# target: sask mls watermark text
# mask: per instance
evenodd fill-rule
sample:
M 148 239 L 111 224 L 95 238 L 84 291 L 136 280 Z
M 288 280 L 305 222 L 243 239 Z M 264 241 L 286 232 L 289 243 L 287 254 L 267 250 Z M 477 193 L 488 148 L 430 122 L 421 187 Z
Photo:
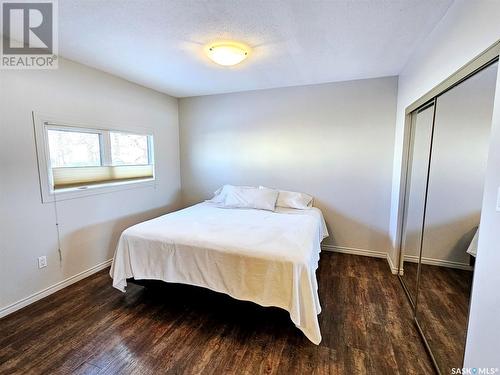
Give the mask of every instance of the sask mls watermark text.
M 3 34 L 0 61 L 0 68 L 5 69 L 54 69 L 58 67 L 57 2 L 56 0 L 39 0 L 23 1 L 1 0 L 1 29 Z

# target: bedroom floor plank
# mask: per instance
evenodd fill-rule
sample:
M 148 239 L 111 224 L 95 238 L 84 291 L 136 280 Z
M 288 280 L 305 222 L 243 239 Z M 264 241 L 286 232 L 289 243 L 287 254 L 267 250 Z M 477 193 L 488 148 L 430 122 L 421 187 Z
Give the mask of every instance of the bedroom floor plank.
M 289 319 L 288 313 L 276 308 L 264 308 L 200 288 L 175 284 L 152 288 L 131 285 L 125 295 L 112 288 L 108 270 L 104 270 L 0 320 L 0 374 L 159 374 L 334 374 L 338 373 L 431 374 L 433 369 L 411 319 L 411 312 L 397 278 L 390 273 L 385 260 L 344 254 L 322 252 L 318 273 L 320 298 L 323 310 L 319 318 L 323 341 L 318 347 L 310 343 Z

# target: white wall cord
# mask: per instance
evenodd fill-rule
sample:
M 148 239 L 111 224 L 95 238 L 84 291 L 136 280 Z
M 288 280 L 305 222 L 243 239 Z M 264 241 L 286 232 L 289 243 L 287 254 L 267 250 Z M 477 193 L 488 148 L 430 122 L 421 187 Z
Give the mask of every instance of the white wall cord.
M 59 256 L 60 266 L 62 266 L 62 254 L 60 236 L 59 219 L 58 214 L 57 199 L 57 195 L 55 189 L 54 192 L 54 202 L 55 222 L 57 237 L 57 248 Z

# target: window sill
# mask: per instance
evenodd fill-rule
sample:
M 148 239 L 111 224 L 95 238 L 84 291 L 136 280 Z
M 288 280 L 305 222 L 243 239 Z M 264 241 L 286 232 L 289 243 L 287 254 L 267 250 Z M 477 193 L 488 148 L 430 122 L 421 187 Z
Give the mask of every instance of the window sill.
M 156 186 L 156 179 L 150 179 L 109 183 L 98 185 L 91 185 L 83 187 L 79 187 L 63 189 L 60 189 L 55 192 L 54 191 L 48 192 L 42 192 L 42 203 L 50 203 L 55 201 L 59 201 L 79 198 L 88 196 L 104 194 L 115 192 L 117 191 Z

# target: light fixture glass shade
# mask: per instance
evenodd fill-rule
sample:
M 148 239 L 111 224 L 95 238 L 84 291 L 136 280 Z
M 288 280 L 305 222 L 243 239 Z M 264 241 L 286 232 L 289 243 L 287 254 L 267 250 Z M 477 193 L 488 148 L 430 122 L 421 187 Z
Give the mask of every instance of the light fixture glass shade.
M 248 57 L 248 50 L 245 46 L 235 43 L 221 43 L 209 46 L 207 53 L 209 58 L 216 63 L 223 66 L 232 66 L 237 64 L 241 62 Z

